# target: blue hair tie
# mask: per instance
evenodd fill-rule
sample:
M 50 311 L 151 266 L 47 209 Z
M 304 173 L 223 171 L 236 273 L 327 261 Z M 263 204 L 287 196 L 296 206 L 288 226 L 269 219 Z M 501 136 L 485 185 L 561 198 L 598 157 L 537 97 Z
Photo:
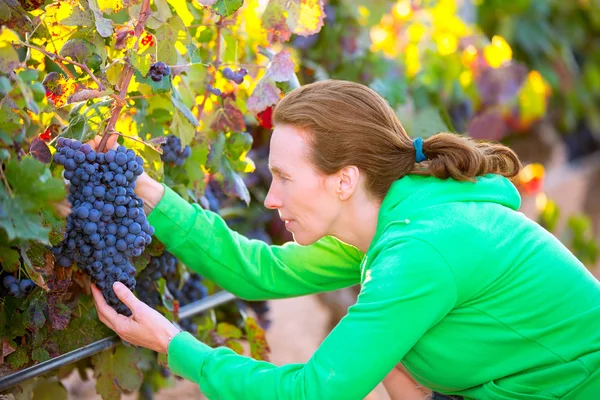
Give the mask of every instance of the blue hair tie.
M 420 137 L 419 137 L 414 140 L 413 144 L 416 151 L 416 162 L 419 163 L 428 159 L 427 158 L 424 154 L 423 151 L 423 146 L 424 140 Z

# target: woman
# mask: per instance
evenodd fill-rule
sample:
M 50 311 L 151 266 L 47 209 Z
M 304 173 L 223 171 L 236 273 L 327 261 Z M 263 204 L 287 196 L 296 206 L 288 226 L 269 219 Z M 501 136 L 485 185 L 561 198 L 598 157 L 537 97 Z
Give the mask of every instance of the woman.
M 359 298 L 307 363 L 278 366 L 241 356 L 226 348 L 210 348 L 187 333 L 180 333 L 170 322 L 138 300 L 120 284 L 114 287 L 119 297 L 133 310 L 130 319 L 113 312 L 94 289 L 100 319 L 127 341 L 167 354 L 172 371 L 198 384 L 210 399 L 362 399 L 387 376 L 385 386 L 419 397 L 420 392 L 406 382 L 402 367 L 421 385 L 435 392 L 465 398 L 502 399 L 592 399 L 600 393 L 600 284 L 554 236 L 518 212 L 521 197 L 508 179 L 520 171 L 519 160 L 509 148 L 444 133 L 412 142 L 388 104 L 371 89 L 353 82 L 323 81 L 297 88 L 280 101 L 274 111 L 269 163 L 274 177 L 264 206 L 277 210 L 297 242 L 273 247 L 232 232 L 218 215 L 187 203 L 168 188 L 143 175 L 135 190 L 152 209 L 148 217 L 158 237 L 183 263 L 240 297 L 251 300 L 285 298 L 338 289 L 361 283 Z

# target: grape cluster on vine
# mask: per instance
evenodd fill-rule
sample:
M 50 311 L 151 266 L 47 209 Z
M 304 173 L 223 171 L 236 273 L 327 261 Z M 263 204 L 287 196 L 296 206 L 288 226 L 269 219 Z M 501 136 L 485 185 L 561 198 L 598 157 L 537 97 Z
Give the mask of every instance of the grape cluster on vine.
M 170 67 L 163 62 L 159 61 L 152 65 L 149 70 L 148 75 L 154 82 L 160 82 L 165 77 L 169 76 L 171 73 Z
M 167 141 L 160 146 L 163 152 L 161 155 L 161 160 L 165 163 L 176 166 L 182 166 L 187 158 L 191 157 L 191 148 L 187 144 L 182 150 L 182 145 L 181 140 L 176 136 L 171 134 L 167 136 Z
M 248 72 L 245 68 L 242 68 L 235 72 L 230 68 L 229 67 L 225 67 L 222 72 L 224 77 L 234 82 L 239 85 L 243 83 L 244 79 Z
M 71 139 L 59 138 L 54 159 L 56 163 L 65 166 L 64 178 L 70 181 L 69 200 L 73 206 L 68 218 L 64 240 L 53 249 L 59 267 L 70 267 L 75 261 L 79 268 L 91 276 L 92 280 L 101 291 L 108 304 L 121 314 L 130 315 L 130 311 L 117 297 L 112 288 L 114 282 L 119 281 L 134 290 L 136 270 L 130 262 L 130 258 L 140 256 L 151 240 L 154 230 L 149 224 L 143 209 L 143 202 L 134 192 L 137 177 L 143 173 L 143 159 L 130 150 L 122 146 L 106 152 L 95 152 L 90 146 Z
M 181 307 L 202 299 L 208 296 L 208 290 L 203 283 L 203 277 L 196 273 L 192 272 L 180 290 L 178 287 L 178 281 L 172 280 L 167 282 L 167 287 L 169 291 L 178 302 Z M 181 328 L 196 335 L 198 327 L 191 319 L 177 321 Z
M 167 251 L 164 251 L 161 255 L 152 257 L 145 269 L 140 272 L 137 278 L 137 282 L 136 291 L 139 299 L 148 305 L 154 308 L 162 305 L 162 300 L 157 288 L 156 283 L 162 278 L 168 282 L 177 280 L 177 268 L 178 262 L 177 258 Z

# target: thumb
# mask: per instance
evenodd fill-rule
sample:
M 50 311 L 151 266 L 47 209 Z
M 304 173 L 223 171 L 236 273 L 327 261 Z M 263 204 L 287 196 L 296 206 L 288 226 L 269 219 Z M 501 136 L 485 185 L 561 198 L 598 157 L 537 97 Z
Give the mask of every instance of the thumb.
M 134 313 L 138 306 L 140 302 L 135 296 L 132 291 L 123 284 L 117 281 L 113 285 L 113 289 L 117 297 Z

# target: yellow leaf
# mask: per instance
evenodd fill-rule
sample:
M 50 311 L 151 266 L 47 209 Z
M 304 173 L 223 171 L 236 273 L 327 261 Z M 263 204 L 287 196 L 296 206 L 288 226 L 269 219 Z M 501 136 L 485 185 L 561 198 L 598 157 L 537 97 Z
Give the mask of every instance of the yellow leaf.
M 452 54 L 456 52 L 458 45 L 458 41 L 457 37 L 447 33 L 440 33 L 434 37 L 437 45 L 439 54 L 443 56 Z
M 492 43 L 484 48 L 484 56 L 489 65 L 494 68 L 497 68 L 501 66 L 512 59 L 512 50 L 509 45 L 505 40 L 505 39 L 498 35 L 495 35 L 492 39 Z
M 306 36 L 319 32 L 323 24 L 324 13 L 322 6 L 322 0 L 295 0 L 290 2 L 290 4 L 286 21 L 292 32 L 299 35 Z
M 408 36 L 409 41 L 413 43 L 419 42 L 425 33 L 426 32 L 426 28 L 422 23 L 416 22 L 414 23 L 413 23 L 407 28 L 406 32 Z
M 540 73 L 534 70 L 535 71 L 530 71 L 524 84 L 519 94 L 519 104 L 521 120 L 526 125 L 531 123 L 542 117 L 546 113 L 547 99 L 550 94 L 550 86 L 543 78 Z
M 124 5 L 123 0 L 97 0 L 98 4 L 100 10 L 108 14 L 115 13 L 117 13 L 124 9 Z
M 176 15 L 178 15 L 182 20 L 185 26 L 191 25 L 194 20 L 194 17 L 189 10 L 187 6 L 187 2 L 184 0 L 169 0 L 169 3 L 174 7 Z
M 405 51 L 406 73 L 408 77 L 413 77 L 420 71 L 421 67 L 419 51 L 417 45 L 413 44 L 406 45 Z
M 15 42 L 16 43 L 20 42 L 20 40 L 17 34 L 13 31 L 12 30 L 7 28 L 3 28 L 0 33 L 0 47 L 13 46 Z

